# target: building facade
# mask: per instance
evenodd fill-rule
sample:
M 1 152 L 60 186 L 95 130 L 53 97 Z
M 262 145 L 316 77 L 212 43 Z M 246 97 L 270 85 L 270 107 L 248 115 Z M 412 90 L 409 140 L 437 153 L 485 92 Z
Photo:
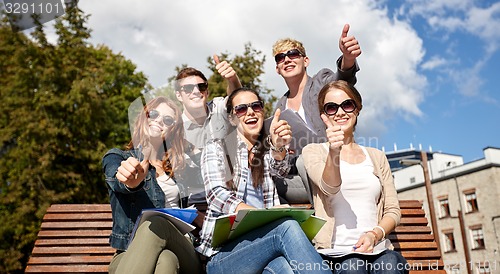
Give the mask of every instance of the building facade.
M 429 177 L 431 182 L 432 202 L 434 206 L 438 231 L 433 233 L 439 236 L 440 246 L 444 263 L 448 273 L 500 273 L 500 148 L 489 147 L 484 149 L 484 158 L 464 164 L 461 156 L 434 152 L 427 152 Z M 420 151 L 402 153 L 386 153 L 390 162 L 398 161 L 401 165 L 391 164 L 399 199 L 416 199 L 422 201 L 429 221 L 429 210 L 422 166 L 418 164 L 404 168 L 401 164 L 408 160 L 413 160 L 413 163 L 418 163 Z M 466 271 L 469 266 L 470 272 Z

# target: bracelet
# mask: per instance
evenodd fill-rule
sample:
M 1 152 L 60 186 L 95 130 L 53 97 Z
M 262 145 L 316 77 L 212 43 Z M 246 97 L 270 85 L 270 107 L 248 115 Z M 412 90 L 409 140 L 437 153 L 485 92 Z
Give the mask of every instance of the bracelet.
M 271 150 L 275 152 L 282 153 L 284 150 L 285 152 L 286 146 L 276 147 L 272 144 L 271 135 L 268 135 L 267 140 L 267 141 L 269 145 Z
M 375 244 L 379 241 L 377 240 L 378 236 L 376 232 L 372 230 L 364 232 L 367 234 L 369 234 L 370 233 L 374 235 L 375 239 Z
M 377 228 L 381 230 L 382 232 L 382 239 L 385 239 L 386 233 L 384 228 L 378 225 L 373 228 L 373 229 Z

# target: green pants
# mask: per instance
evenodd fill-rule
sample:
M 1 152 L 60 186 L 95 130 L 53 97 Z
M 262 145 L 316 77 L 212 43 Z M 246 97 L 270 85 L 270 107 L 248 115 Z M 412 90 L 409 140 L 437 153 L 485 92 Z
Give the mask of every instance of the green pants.
M 115 254 L 109 266 L 109 273 L 190 273 L 202 273 L 200 260 L 190 240 L 179 232 L 168 220 L 159 216 L 154 216 L 140 225 L 136 232 L 135 237 L 125 252 Z

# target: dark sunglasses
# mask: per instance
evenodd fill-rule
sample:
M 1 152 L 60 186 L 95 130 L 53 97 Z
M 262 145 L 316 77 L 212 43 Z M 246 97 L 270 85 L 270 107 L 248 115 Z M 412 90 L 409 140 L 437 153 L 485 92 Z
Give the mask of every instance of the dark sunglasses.
M 167 115 L 162 117 L 162 121 L 165 126 L 171 126 L 175 123 L 175 119 L 172 117 Z M 154 120 L 160 116 L 160 113 L 156 110 L 151 110 L 147 112 L 147 117 L 153 120 Z
M 344 101 L 340 104 L 338 104 L 331 102 L 324 104 L 323 109 L 324 113 L 329 116 L 331 116 L 335 115 L 338 111 L 339 107 L 343 109 L 345 113 L 352 113 L 356 108 L 356 104 L 354 100 L 350 99 Z
M 287 56 L 291 59 L 296 59 L 302 57 L 300 56 L 305 56 L 297 49 L 293 49 L 286 52 L 287 53 L 282 53 L 276 54 L 274 58 L 275 58 L 276 64 L 278 64 L 284 62 L 284 61 Z
M 234 107 L 234 114 L 238 117 L 244 116 L 247 112 L 249 107 L 251 107 L 254 112 L 262 112 L 264 107 L 263 102 L 261 101 L 257 101 L 247 104 L 241 104 Z
M 185 91 L 183 92 L 188 93 L 194 92 L 193 91 L 196 86 L 200 92 L 205 92 L 208 88 L 208 83 L 207 83 L 203 82 L 205 83 L 191 84 L 187 84 L 180 87 L 181 91 Z

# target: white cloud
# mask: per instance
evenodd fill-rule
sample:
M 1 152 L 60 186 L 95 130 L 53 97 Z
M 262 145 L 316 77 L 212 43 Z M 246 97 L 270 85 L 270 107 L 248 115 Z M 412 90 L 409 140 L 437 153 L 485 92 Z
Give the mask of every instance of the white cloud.
M 402 16 L 406 15 L 416 19 L 420 15 L 427 23 L 431 31 L 439 33 L 443 45 L 447 48 L 443 51 L 438 50 L 436 54 L 445 54 L 439 57 L 434 56 L 422 65 L 423 70 L 441 69 L 435 73 L 445 73 L 453 82 L 459 93 L 467 97 L 478 96 L 488 97 L 487 92 L 483 93 L 481 91 L 485 83 L 483 70 L 487 67 L 489 62 L 496 62 L 491 59 L 499 49 L 500 43 L 500 2 L 492 3 L 486 3 L 469 0 L 415 0 L 404 3 L 406 13 L 399 11 L 398 15 Z M 459 60 L 457 56 L 465 56 Z
M 427 61 L 421 65 L 422 69 L 427 70 L 432 70 L 436 68 L 440 67 L 446 64 L 447 62 L 447 60 L 441 57 L 437 56 L 433 56 Z
M 404 117 L 408 119 L 422 115 L 418 105 L 423 101 L 426 78 L 416 70 L 424 57 L 423 41 L 408 23 L 390 18 L 385 9 L 375 6 L 371 0 L 344 1 L 318 0 L 314 1 L 292 0 L 274 0 L 232 1 L 228 0 L 208 1 L 187 0 L 177 1 L 150 0 L 146 1 L 116 0 L 101 1 L 87 0 L 79 3 L 84 12 L 92 14 L 88 23 L 93 30 L 91 42 L 106 44 L 116 52 L 120 52 L 138 65 L 138 69 L 146 73 L 154 86 L 165 84 L 167 78 L 173 75 L 175 66 L 186 64 L 196 67 L 209 75 L 206 58 L 214 53 L 225 52 L 241 55 L 245 43 L 251 42 L 254 48 L 263 52 L 267 59 L 263 81 L 270 88 L 275 89 L 277 95 L 281 95 L 287 90 L 283 80 L 275 72 L 271 49 L 273 43 L 279 38 L 292 37 L 303 42 L 312 62 L 308 70 L 311 75 L 324 67 L 334 68 L 335 61 L 340 55 L 338 41 L 344 22 L 351 25 L 350 35 L 355 35 L 364 51 L 359 59 L 358 88 L 363 95 L 365 103 L 358 131 L 360 135 L 377 136 L 385 131 L 385 122 L 392 117 Z

